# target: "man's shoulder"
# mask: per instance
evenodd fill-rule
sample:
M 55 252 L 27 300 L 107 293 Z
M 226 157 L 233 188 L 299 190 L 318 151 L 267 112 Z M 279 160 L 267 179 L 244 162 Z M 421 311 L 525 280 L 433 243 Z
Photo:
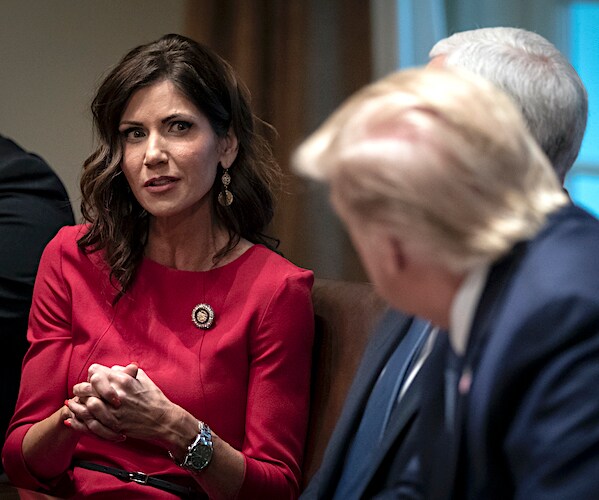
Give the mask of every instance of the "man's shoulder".
M 545 226 L 533 240 L 533 247 L 537 248 L 541 250 L 547 249 L 551 251 L 555 247 L 548 247 L 546 242 L 553 242 L 557 245 L 561 244 L 566 248 L 573 250 L 579 249 L 584 251 L 585 249 L 572 244 L 572 243 L 585 241 L 593 245 L 599 245 L 599 220 L 591 214 L 582 208 L 572 204 L 569 204 L 555 213 L 550 215 Z
M 56 173 L 44 159 L 36 154 L 27 151 L 11 140 L 4 137 L 0 136 L 0 178 L 3 190 L 24 190 L 24 192 L 41 192 L 46 193 L 53 191 L 57 193 L 56 195 L 66 199 L 66 192 L 60 179 Z
M 414 319 L 414 317 L 393 308 L 387 308 L 382 314 L 375 326 L 368 345 L 372 348 L 373 345 L 376 348 L 380 343 L 389 341 L 403 334 Z
M 44 168 L 50 169 L 43 159 L 36 155 L 25 150 L 12 140 L 2 136 L 0 136 L 0 172 L 5 173 L 10 173 L 14 169 L 14 165 L 23 163 L 27 164 L 31 164 L 35 166 L 41 165 Z
M 596 257 L 599 253 L 599 221 L 589 213 L 575 206 L 567 206 L 550 219 L 546 227 L 536 238 L 527 244 L 522 259 L 515 272 L 514 284 L 526 298 L 530 305 L 547 300 L 555 301 L 561 297 L 567 300 L 573 296 L 594 298 L 599 287 L 599 269 L 596 265 Z

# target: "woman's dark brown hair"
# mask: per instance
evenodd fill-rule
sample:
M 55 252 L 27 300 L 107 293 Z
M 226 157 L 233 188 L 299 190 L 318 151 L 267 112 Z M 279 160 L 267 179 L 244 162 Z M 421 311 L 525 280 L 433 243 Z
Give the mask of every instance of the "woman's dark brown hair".
M 88 252 L 103 250 L 109 267 L 111 280 L 119 291 L 116 300 L 131 287 L 138 266 L 142 259 L 148 233 L 148 215 L 135 199 L 121 170 L 122 140 L 118 130 L 121 117 L 132 94 L 141 88 L 166 80 L 171 81 L 207 118 L 217 136 L 223 138 L 231 127 L 237 138 L 239 147 L 237 156 L 229 171 L 232 178 L 230 189 L 235 196 L 233 204 L 225 208 L 216 202 L 220 182 L 215 182 L 212 195 L 213 213 L 217 223 L 228 230 L 229 242 L 215 257 L 221 257 L 232 250 L 242 237 L 254 243 L 261 243 L 271 247 L 274 241 L 262 233 L 273 217 L 273 184 L 279 180 L 280 171 L 268 143 L 256 130 L 256 126 L 263 123 L 251 112 L 249 91 L 237 77 L 229 64 L 208 48 L 188 38 L 170 33 L 156 41 L 131 50 L 108 75 L 101 84 L 92 104 L 93 119 L 99 145 L 85 162 L 81 182 L 82 199 L 81 210 L 84 220 L 89 223 L 89 230 L 78 242 L 79 247 Z M 223 174 L 219 164 L 217 179 Z

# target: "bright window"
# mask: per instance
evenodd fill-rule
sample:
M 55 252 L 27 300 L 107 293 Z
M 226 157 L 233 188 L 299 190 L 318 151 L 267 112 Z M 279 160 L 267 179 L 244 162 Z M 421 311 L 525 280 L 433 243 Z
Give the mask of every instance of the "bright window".
M 426 63 L 428 50 L 439 39 L 452 33 L 481 27 L 500 26 L 516 26 L 539 33 L 557 46 L 569 59 L 579 74 L 588 92 L 589 100 L 589 111 L 587 127 L 580 154 L 566 181 L 566 187 L 574 201 L 599 217 L 599 0 L 534 0 L 502 2 L 495 0 L 397 0 L 393 2 L 386 0 L 371 0 L 378 21 L 373 30 L 378 39 L 374 57 L 385 57 L 376 76 L 380 77 L 398 66 L 403 67 Z M 397 18 L 397 28 L 394 33 L 387 24 Z
M 599 57 L 597 56 L 599 47 L 599 2 L 580 1 L 570 3 L 570 60 L 586 86 L 589 98 L 589 116 L 587 128 L 577 163 L 568 177 L 566 185 L 574 201 L 599 216 Z

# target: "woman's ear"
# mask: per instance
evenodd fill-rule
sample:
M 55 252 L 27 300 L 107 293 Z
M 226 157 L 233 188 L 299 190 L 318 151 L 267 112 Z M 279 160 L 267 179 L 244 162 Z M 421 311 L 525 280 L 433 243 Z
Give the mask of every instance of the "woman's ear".
M 220 162 L 223 168 L 229 168 L 233 163 L 238 153 L 238 141 L 235 133 L 231 127 L 229 129 L 225 137 L 224 137 L 219 140 L 220 152 Z

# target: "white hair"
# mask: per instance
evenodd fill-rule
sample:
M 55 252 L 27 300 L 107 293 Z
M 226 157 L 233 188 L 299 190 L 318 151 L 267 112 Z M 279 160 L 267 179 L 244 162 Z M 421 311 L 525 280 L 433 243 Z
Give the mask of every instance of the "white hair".
M 398 72 L 368 86 L 353 96 L 298 148 L 292 159 L 294 168 L 301 174 L 330 182 L 335 202 L 366 222 L 378 222 L 423 254 L 440 262 L 452 271 L 465 272 L 482 263 L 492 262 L 509 251 L 515 243 L 534 236 L 545 222 L 547 215 L 568 201 L 551 166 L 528 131 L 520 113 L 506 95 L 487 81 L 470 73 L 447 69 L 414 69 Z
M 432 58 L 443 55 L 443 63 L 448 66 L 465 68 L 490 80 L 512 97 L 520 108 L 530 130 L 551 162 L 562 183 L 578 154 L 587 123 L 588 100 L 585 88 L 576 71 L 555 46 L 538 34 L 517 28 L 495 27 L 478 29 L 457 33 L 436 43 L 428 54 Z

